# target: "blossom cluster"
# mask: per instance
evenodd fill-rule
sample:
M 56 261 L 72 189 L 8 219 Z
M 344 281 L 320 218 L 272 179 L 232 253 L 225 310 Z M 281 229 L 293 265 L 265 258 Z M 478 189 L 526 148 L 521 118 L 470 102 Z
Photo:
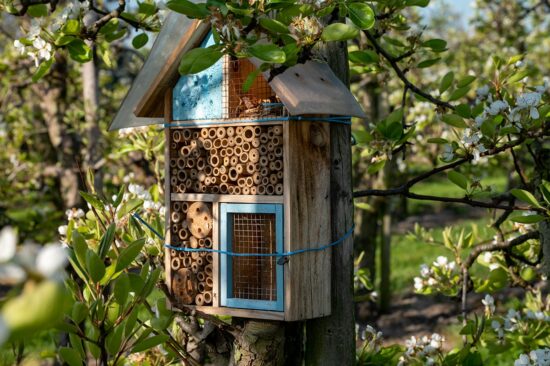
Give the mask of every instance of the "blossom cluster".
M 404 354 L 399 360 L 398 366 L 404 366 L 419 359 L 424 361 L 424 365 L 430 366 L 435 364 L 437 359 L 441 354 L 442 350 L 442 346 L 445 341 L 445 338 L 437 333 L 433 333 L 431 337 L 425 336 L 418 338 L 413 336 L 408 340 L 406 342 L 407 349 Z
M 528 354 L 521 354 L 518 359 L 514 361 L 514 366 L 550 366 L 550 348 L 543 348 L 541 349 L 537 349 L 532 351 Z
M 37 23 L 33 23 L 27 35 L 24 39 L 14 41 L 14 47 L 19 51 L 21 55 L 28 55 L 34 62 L 37 68 L 42 60 L 47 61 L 53 57 L 54 50 L 52 44 L 41 37 L 41 26 Z
M 305 16 L 294 17 L 289 27 L 290 34 L 296 41 L 298 45 L 305 46 L 309 46 L 315 44 L 321 36 L 323 30 L 323 26 L 317 18 L 313 16 L 309 17 Z
M 429 293 L 432 291 L 438 291 L 446 293 L 453 290 L 451 285 L 456 282 L 456 280 L 459 274 L 459 268 L 455 261 L 450 261 L 446 256 L 439 256 L 433 263 L 431 267 L 423 263 L 420 267 L 420 276 L 414 278 L 414 287 L 417 292 L 422 293 Z

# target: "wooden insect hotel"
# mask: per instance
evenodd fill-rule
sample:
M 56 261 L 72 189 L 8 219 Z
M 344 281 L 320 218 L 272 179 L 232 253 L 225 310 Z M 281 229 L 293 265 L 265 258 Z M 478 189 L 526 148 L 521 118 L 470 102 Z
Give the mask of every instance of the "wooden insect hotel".
M 364 117 L 364 113 L 343 83 L 335 76 L 327 65 L 315 62 L 297 65 L 276 76 L 268 83 L 265 75 L 259 74 L 248 91 L 243 91 L 243 83 L 255 67 L 255 60 L 223 58 L 207 70 L 194 75 L 181 76 L 176 72 L 182 56 L 192 48 L 209 46 L 213 42 L 208 26 L 173 13 L 168 18 L 142 70 L 135 81 L 111 126 L 115 129 L 160 123 L 165 125 L 166 147 L 166 253 L 166 281 L 179 307 L 193 307 L 205 313 L 243 317 L 293 321 L 329 315 L 331 310 L 331 249 L 320 250 L 331 242 L 330 194 L 330 122 L 342 122 L 342 115 Z

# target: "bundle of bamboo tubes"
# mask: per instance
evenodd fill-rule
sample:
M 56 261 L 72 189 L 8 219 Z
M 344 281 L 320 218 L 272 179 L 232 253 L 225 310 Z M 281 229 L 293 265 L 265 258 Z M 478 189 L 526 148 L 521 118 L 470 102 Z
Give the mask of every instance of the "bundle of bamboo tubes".
M 172 275 L 172 292 L 180 303 L 184 305 L 194 305 L 203 306 L 212 304 L 213 275 L 212 271 L 213 259 L 213 254 L 206 252 L 187 252 L 173 249 L 169 252 Z M 173 245 L 196 249 L 212 249 L 212 231 L 213 225 L 212 204 L 203 202 L 186 202 L 176 201 L 171 203 L 170 223 Z
M 171 193 L 202 193 L 248 195 L 283 195 L 283 125 L 268 126 L 252 125 L 231 127 L 185 128 L 175 128 L 171 130 L 170 153 L 170 179 Z

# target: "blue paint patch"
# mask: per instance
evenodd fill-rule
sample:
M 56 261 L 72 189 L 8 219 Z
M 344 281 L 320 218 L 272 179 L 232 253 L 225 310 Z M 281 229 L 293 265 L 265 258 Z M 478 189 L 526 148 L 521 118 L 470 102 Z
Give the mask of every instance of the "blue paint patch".
M 219 119 L 223 117 L 222 104 L 223 64 L 223 58 L 208 69 L 196 74 L 192 75 L 181 76 L 173 90 L 173 119 L 176 121 L 193 120 L 210 119 Z M 210 33 L 201 44 L 202 49 L 215 44 L 214 39 L 212 34 Z

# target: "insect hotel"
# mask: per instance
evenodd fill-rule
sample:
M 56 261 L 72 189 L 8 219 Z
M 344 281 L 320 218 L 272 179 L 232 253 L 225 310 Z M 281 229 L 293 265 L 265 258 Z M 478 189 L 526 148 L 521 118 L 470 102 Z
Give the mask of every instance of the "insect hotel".
M 209 314 L 291 321 L 327 316 L 331 311 L 331 237 L 330 196 L 330 122 L 343 122 L 342 115 L 364 117 L 364 113 L 346 87 L 325 64 L 311 62 L 294 66 L 267 82 L 266 75 L 259 74 L 248 91 L 243 91 L 243 82 L 256 67 L 255 60 L 223 58 L 207 70 L 194 75 L 180 76 L 177 69 L 183 54 L 196 47 L 206 47 L 214 42 L 209 32 L 209 26 L 173 13 L 168 18 L 150 53 L 111 126 L 115 129 L 162 123 L 165 127 L 166 145 L 166 281 L 179 308 L 190 307 Z

